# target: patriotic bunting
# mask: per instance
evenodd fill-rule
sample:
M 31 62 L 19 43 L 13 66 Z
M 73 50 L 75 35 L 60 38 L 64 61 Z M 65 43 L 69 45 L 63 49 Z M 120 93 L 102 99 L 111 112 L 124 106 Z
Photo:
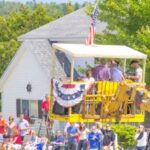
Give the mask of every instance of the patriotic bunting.
M 53 93 L 55 100 L 59 104 L 64 107 L 71 107 L 79 103 L 83 100 L 83 96 L 85 89 L 85 85 L 83 84 L 63 84 L 61 81 L 57 80 L 54 79 L 52 83 L 53 85 Z

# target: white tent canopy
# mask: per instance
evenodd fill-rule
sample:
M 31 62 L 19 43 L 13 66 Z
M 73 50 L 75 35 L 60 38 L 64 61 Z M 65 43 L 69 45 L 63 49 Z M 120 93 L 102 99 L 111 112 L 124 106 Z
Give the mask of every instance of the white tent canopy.
M 52 46 L 54 50 L 58 50 L 70 55 L 73 58 L 71 64 L 71 81 L 73 81 L 74 71 L 74 63 L 75 59 L 73 59 L 79 57 L 83 58 L 87 57 L 112 58 L 119 58 L 124 60 L 124 70 L 125 72 L 126 64 L 126 59 L 143 59 L 143 82 L 145 78 L 145 73 L 146 63 L 147 55 L 135 50 L 131 48 L 126 46 L 116 45 L 94 45 L 76 44 L 70 44 L 60 43 L 56 43 L 52 45 Z
M 58 44 L 53 44 L 53 48 L 59 50 L 72 56 L 73 57 L 93 57 L 110 58 L 116 58 L 133 59 L 146 59 L 147 57 L 148 56 L 140 52 L 126 46 L 116 45 L 94 45 L 76 44 L 68 44 L 56 43 Z

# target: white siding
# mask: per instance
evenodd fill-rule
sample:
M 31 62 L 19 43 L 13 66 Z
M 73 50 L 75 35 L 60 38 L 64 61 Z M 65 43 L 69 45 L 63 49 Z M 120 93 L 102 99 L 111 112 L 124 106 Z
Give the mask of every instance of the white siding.
M 31 52 L 30 50 L 26 50 L 23 55 L 22 57 L 18 62 L 12 73 L 10 75 L 5 83 L 3 88 L 2 103 L 2 110 L 4 117 L 8 118 L 8 116 L 13 115 L 15 118 L 16 116 L 16 99 L 18 98 L 28 100 L 36 100 L 43 99 L 44 95 L 47 93 L 49 93 L 49 81 L 47 77 L 42 70 L 38 64 L 35 58 Z M 31 83 L 32 87 L 32 92 L 30 93 L 27 92 L 26 87 L 29 82 Z

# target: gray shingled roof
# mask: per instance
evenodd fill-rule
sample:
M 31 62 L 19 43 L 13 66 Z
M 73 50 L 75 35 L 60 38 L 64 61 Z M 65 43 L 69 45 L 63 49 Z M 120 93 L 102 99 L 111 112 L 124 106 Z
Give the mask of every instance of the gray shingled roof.
M 87 37 L 88 32 L 91 22 L 91 17 L 86 14 L 84 10 L 84 8 L 82 8 L 57 20 L 56 20 L 38 28 L 27 33 L 19 37 L 18 40 L 22 41 L 28 39 L 52 39 L 50 40 L 57 39 L 75 39 L 79 38 L 83 39 L 86 37 Z M 105 28 L 106 27 L 106 23 L 100 22 L 98 20 L 96 27 L 96 32 L 98 33 L 102 32 Z
M 51 79 L 53 76 L 53 71 L 52 73 L 53 69 L 51 69 L 55 66 L 52 65 L 54 65 L 52 59 L 52 52 L 51 47 L 48 41 L 49 40 L 29 40 L 25 41 L 26 45 L 34 55 L 42 69 L 49 79 Z M 56 58 L 55 71 L 56 78 L 60 78 L 64 79 L 66 76 L 66 75 L 58 60 Z
M 50 41 L 56 41 L 67 42 L 71 39 L 73 43 L 77 42 L 83 43 L 88 34 L 88 32 L 91 22 L 91 18 L 84 12 L 84 8 L 83 8 L 76 11 L 57 20 L 49 23 L 36 29 L 29 32 L 19 37 L 18 40 L 23 41 L 27 44 L 26 45 L 31 51 L 33 53 L 39 64 L 42 68 L 46 75 L 50 78 L 52 77 L 52 73 L 50 68 L 52 68 L 53 67 L 51 49 Z M 69 75 L 70 69 L 70 63 L 65 54 L 57 54 L 57 58 L 55 70 L 56 73 L 58 78 L 62 78 L 62 79 L 66 77 L 66 75 Z M 97 22 L 96 30 L 97 32 L 101 32 L 105 29 L 106 25 L 105 23 Z M 63 59 L 65 67 L 62 67 L 61 60 Z M 78 75 L 75 70 L 74 78 L 75 77 L 77 79 Z

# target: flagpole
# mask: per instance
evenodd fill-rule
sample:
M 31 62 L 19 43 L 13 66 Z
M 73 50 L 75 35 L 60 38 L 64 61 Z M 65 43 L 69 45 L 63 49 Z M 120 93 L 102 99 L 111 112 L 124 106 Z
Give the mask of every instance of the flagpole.
M 95 28 L 96 24 L 96 20 L 98 16 L 98 0 L 97 0 L 95 6 L 94 11 L 92 13 L 92 20 L 88 35 L 85 41 L 86 45 L 94 45 L 94 37 L 96 33 L 95 29 L 96 30 Z

